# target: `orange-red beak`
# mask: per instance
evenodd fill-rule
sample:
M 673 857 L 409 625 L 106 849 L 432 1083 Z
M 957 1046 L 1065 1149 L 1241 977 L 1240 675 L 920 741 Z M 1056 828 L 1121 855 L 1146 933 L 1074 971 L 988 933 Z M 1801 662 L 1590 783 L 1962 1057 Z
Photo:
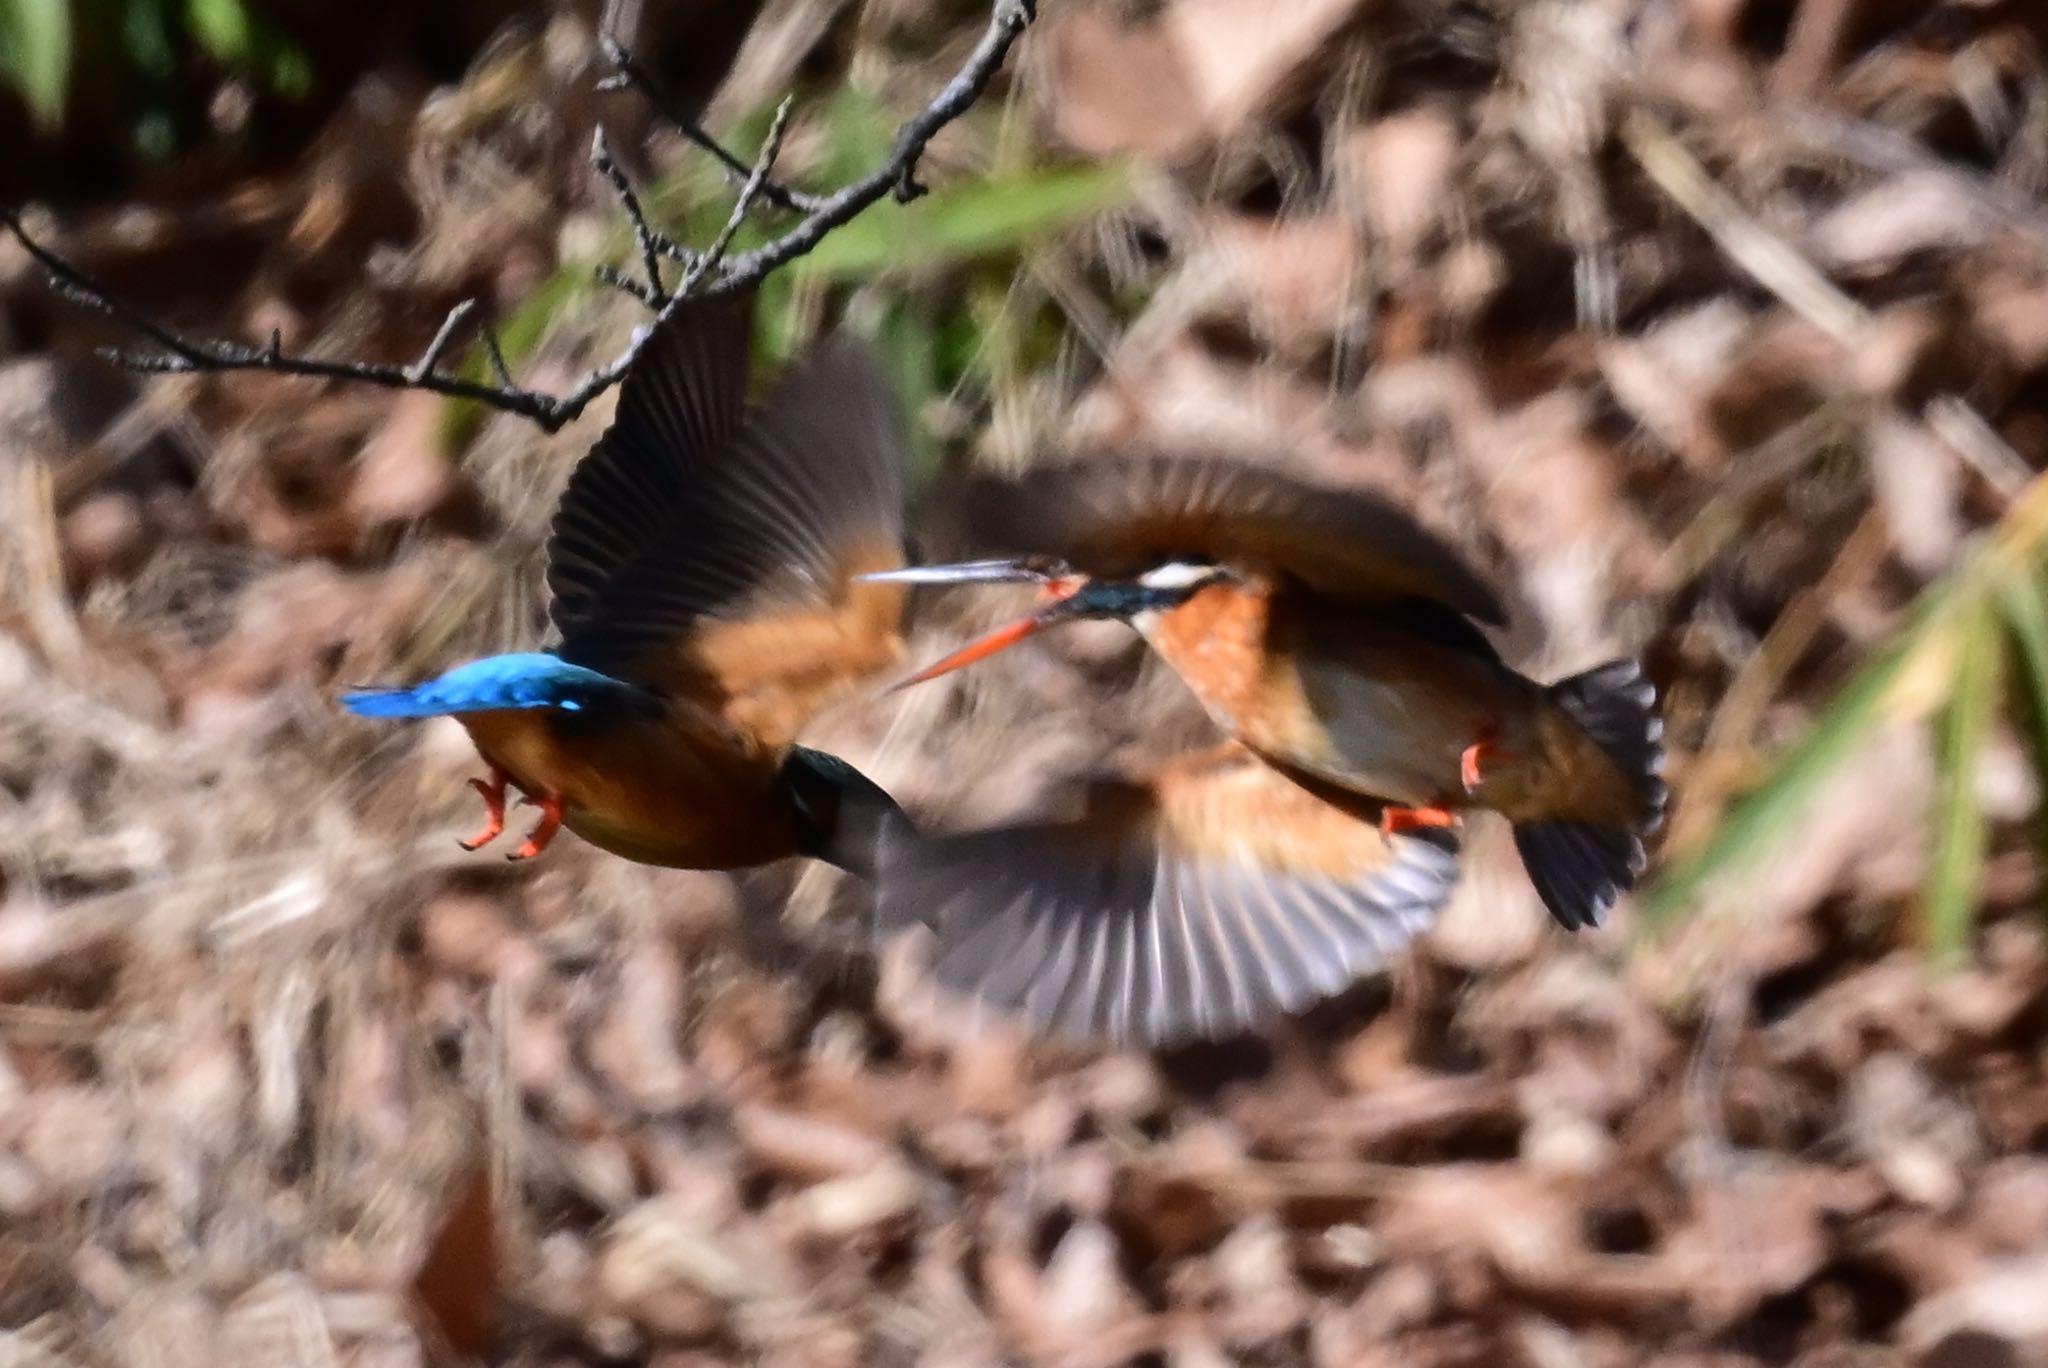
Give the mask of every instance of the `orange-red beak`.
M 1033 583 L 1039 586 L 1040 606 L 1031 614 L 997 628 L 888 688 L 891 693 L 942 676 L 984 659 L 1014 645 L 1068 615 L 1059 609 L 1090 581 L 1086 576 L 1074 573 L 1065 563 L 1037 558 L 1011 560 L 987 560 L 936 566 L 912 567 L 858 576 L 866 582 L 942 585 L 985 583 Z
M 998 628 L 889 687 L 885 692 L 891 693 L 923 683 L 975 663 L 1018 643 L 1042 629 L 1051 619 L 1035 613 Z

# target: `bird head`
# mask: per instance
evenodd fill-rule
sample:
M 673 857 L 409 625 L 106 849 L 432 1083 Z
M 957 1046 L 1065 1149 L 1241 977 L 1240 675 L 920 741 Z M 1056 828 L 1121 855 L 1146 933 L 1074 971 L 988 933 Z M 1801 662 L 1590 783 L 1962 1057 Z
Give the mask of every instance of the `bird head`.
M 1118 620 L 1146 633 L 1159 615 L 1180 606 L 1210 585 L 1235 579 L 1234 571 L 1210 559 L 1182 556 L 1158 562 L 1131 578 L 1098 578 L 1079 573 L 1063 562 L 1040 557 L 988 560 L 880 572 L 859 577 L 872 582 L 944 585 L 979 583 L 1036 583 L 1040 588 L 1040 603 L 1032 612 L 994 630 L 893 686 L 894 691 L 947 674 L 995 654 L 1053 625 L 1074 620 Z

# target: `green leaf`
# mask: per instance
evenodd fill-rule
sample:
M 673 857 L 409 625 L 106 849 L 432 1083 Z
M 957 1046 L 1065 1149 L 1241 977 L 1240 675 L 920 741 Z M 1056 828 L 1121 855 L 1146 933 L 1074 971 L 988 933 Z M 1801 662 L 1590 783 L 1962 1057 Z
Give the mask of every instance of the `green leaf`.
M 2039 577 L 2031 573 L 2016 573 L 2004 578 L 1997 591 L 1999 603 L 2013 634 L 2031 693 L 2031 699 L 2044 721 L 2048 721 L 2048 596 Z
M 1998 705 L 2005 642 L 1992 596 L 1978 596 L 1958 622 L 1959 650 L 1953 689 L 1941 727 L 1931 853 L 1925 888 L 1924 931 L 1929 952 L 1938 965 L 1953 966 L 1965 957 L 1977 914 L 1982 885 L 1988 832 L 1987 818 L 1976 798 L 1975 785 L 1980 758 Z
M 802 274 L 839 280 L 862 279 L 893 271 L 945 265 L 1015 250 L 1087 218 L 1128 203 L 1131 193 L 1129 175 L 1122 167 L 1111 165 L 1033 171 L 995 181 L 967 181 L 937 190 L 907 205 L 885 200 L 830 235 L 791 268 Z
M 68 91 L 72 60 L 72 17 L 70 0 L 0 0 L 0 69 L 19 92 L 39 125 L 53 129 L 61 120 Z

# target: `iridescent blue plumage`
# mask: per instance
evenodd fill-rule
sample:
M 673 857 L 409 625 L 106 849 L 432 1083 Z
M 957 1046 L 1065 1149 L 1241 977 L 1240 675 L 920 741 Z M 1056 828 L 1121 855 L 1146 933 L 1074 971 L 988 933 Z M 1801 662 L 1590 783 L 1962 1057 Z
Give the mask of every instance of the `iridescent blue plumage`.
M 640 688 L 547 653 L 516 653 L 489 657 L 459 666 L 435 679 L 410 688 L 377 688 L 348 692 L 340 698 L 345 707 L 360 716 L 386 718 L 421 718 L 495 709 L 551 708 L 572 712 L 606 704 L 650 704 L 653 698 Z
M 534 857 L 564 828 L 626 859 L 693 869 L 735 869 L 806 854 L 867 871 L 883 826 L 901 815 L 881 789 L 795 745 L 797 733 L 830 699 L 899 658 L 902 589 L 855 583 L 856 574 L 902 564 L 901 432 L 889 390 L 871 356 L 849 337 L 823 340 L 792 361 L 758 404 L 746 398 L 753 307 L 747 293 L 683 299 L 655 329 L 624 378 L 612 426 L 572 474 L 555 512 L 547 549 L 554 650 L 475 660 L 414 688 L 358 689 L 341 699 L 350 712 L 379 719 L 451 716 L 470 734 L 490 771 L 472 783 L 486 804 L 486 826 L 462 846 L 473 851 L 502 834 L 511 792 L 542 814 L 511 859 Z

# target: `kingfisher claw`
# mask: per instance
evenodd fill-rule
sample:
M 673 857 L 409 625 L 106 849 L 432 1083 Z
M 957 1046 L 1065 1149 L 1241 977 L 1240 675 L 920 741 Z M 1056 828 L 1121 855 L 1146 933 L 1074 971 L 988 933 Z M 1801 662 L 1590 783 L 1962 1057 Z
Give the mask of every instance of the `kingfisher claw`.
M 1463 786 L 1468 794 L 1475 792 L 1480 786 L 1483 780 L 1481 769 L 1483 763 L 1493 755 L 1494 747 L 1488 742 L 1480 742 L 1468 747 L 1462 752 L 1460 762 L 1460 775 Z
M 1502 752 L 1493 738 L 1493 729 L 1489 728 L 1480 738 L 1461 753 L 1460 764 L 1460 774 L 1463 787 L 1468 794 L 1476 792 L 1483 782 L 1482 766 L 1501 757 Z
M 542 814 L 541 819 L 532 830 L 525 842 L 507 857 L 508 861 L 519 862 L 534 858 L 544 851 L 562 826 L 564 800 L 560 793 L 537 799 L 523 795 L 518 805 L 536 807 Z
M 1379 826 L 1382 835 L 1389 837 L 1414 830 L 1448 828 L 1457 824 L 1456 815 L 1446 809 L 1431 807 L 1408 807 L 1392 806 L 1382 810 Z
M 509 780 L 504 771 L 493 768 L 488 780 L 473 778 L 468 781 L 483 799 L 486 806 L 487 819 L 484 829 L 473 837 L 466 839 L 458 838 L 458 845 L 466 851 L 475 851 L 494 840 L 504 831 L 506 811 L 506 790 Z

